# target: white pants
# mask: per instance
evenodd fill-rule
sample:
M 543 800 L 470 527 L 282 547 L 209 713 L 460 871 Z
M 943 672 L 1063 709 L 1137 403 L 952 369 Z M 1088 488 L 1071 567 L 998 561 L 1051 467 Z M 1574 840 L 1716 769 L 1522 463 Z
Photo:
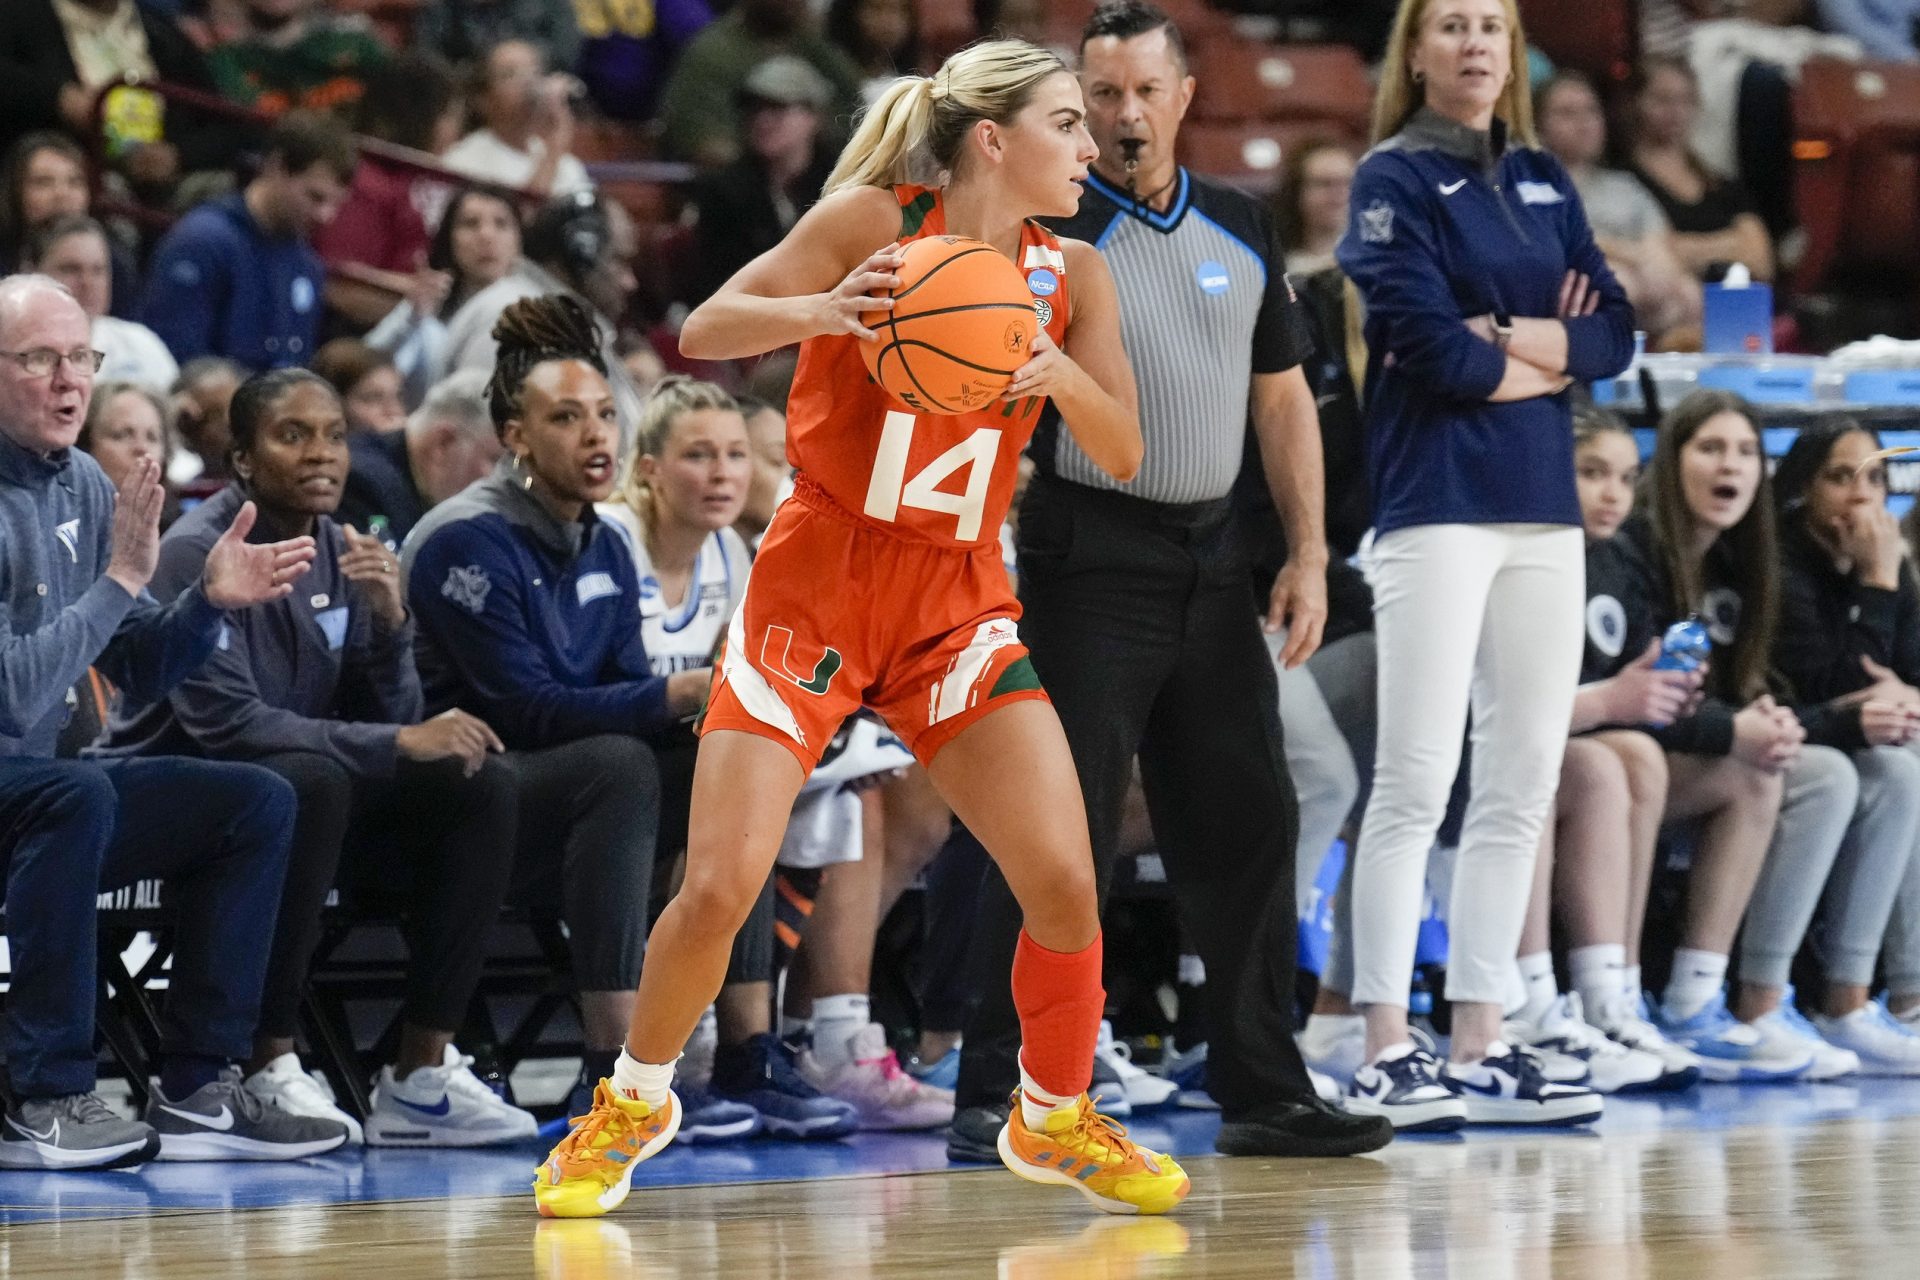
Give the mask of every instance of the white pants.
M 1584 539 L 1578 528 L 1543 525 L 1434 525 L 1397 529 L 1375 543 L 1372 576 L 1378 649 L 1379 729 L 1374 784 L 1363 822 L 1354 886 L 1355 1003 L 1406 1006 L 1425 880 L 1425 865 L 1457 771 L 1469 705 L 1472 710 L 1471 792 L 1449 900 L 1448 1000 L 1501 1003 L 1521 931 L 1540 834 L 1555 795 L 1583 650 Z

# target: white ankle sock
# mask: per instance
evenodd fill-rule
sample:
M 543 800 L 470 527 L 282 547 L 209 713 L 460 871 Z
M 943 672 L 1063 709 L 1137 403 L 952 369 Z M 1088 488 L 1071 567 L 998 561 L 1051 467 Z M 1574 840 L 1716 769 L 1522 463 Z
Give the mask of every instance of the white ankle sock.
M 870 1023 L 870 997 L 866 994 L 840 994 L 816 998 L 812 1002 L 812 1054 L 816 1062 L 824 1068 L 832 1069 L 847 1065 L 850 1060 L 848 1045 L 852 1037 Z
M 1572 983 L 1590 1017 L 1601 1016 L 1618 1004 L 1624 991 L 1625 950 L 1622 944 L 1595 944 L 1572 949 L 1568 957 Z
M 674 1073 L 674 1062 L 659 1065 L 643 1063 L 633 1058 L 623 1045 L 611 1081 L 613 1089 L 625 1097 L 647 1103 L 651 1107 L 658 1107 L 666 1102 Z
M 1037 1133 L 1043 1132 L 1047 1118 L 1055 1112 L 1074 1108 L 1078 1101 L 1077 1097 L 1064 1097 L 1050 1093 L 1040 1086 L 1027 1072 L 1022 1057 L 1020 1070 L 1021 1084 L 1020 1102 L 1023 1121 L 1028 1129 Z
M 1728 961 L 1728 956 L 1689 948 L 1678 948 L 1674 955 L 1671 975 L 1663 996 L 1663 1004 L 1666 1015 L 1676 1021 L 1687 1019 L 1701 1010 L 1723 987 Z
M 1516 968 L 1524 990 L 1524 1002 L 1519 1011 L 1519 1018 L 1531 1022 L 1539 1020 L 1558 997 L 1559 991 L 1551 953 L 1547 950 L 1519 957 L 1516 962 Z

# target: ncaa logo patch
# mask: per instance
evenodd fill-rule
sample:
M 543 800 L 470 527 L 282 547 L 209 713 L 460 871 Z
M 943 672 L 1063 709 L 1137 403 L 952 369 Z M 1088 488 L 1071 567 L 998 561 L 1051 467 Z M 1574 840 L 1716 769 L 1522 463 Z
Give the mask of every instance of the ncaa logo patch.
M 1059 284 L 1058 276 L 1049 269 L 1042 268 L 1033 270 L 1028 274 L 1027 281 L 1031 293 L 1037 297 L 1050 297 L 1057 292 Z
M 1220 296 L 1229 291 L 1231 280 L 1224 265 L 1214 260 L 1205 260 L 1198 264 L 1195 270 L 1196 283 L 1202 292 L 1210 296 Z
M 1611 658 L 1619 656 L 1625 643 L 1626 623 L 1624 608 L 1618 598 L 1599 594 L 1588 601 L 1586 612 L 1588 638 L 1596 650 Z
M 1033 303 L 1037 320 L 1040 327 L 1044 328 L 1051 324 L 1053 317 L 1053 309 L 1051 303 L 1043 298 L 1035 298 Z

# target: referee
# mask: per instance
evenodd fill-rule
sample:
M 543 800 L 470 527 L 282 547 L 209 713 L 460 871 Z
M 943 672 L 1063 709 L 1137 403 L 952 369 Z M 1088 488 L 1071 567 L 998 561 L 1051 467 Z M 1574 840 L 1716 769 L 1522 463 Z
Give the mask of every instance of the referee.
M 1224 1112 L 1218 1148 L 1229 1154 L 1325 1156 L 1374 1150 L 1391 1139 L 1389 1126 L 1333 1108 L 1317 1099 L 1293 1040 L 1295 795 L 1285 769 L 1273 663 L 1248 600 L 1248 540 L 1230 513 L 1229 495 L 1242 465 L 1250 411 L 1267 479 L 1293 552 L 1274 584 L 1267 625 L 1290 628 L 1281 660 L 1294 667 L 1316 649 L 1326 614 L 1322 470 L 1315 402 L 1299 366 L 1307 341 L 1263 205 L 1249 196 L 1195 177 L 1175 163 L 1173 141 L 1194 89 L 1180 33 L 1161 10 L 1138 0 L 1114 0 L 1099 7 L 1082 34 L 1082 78 L 1090 127 L 1101 149 L 1078 214 L 1053 229 L 1093 244 L 1105 255 L 1118 288 L 1124 341 L 1137 376 L 1146 455 L 1140 474 L 1124 488 L 1107 479 L 1054 419 L 1043 421 L 1030 449 L 1037 470 L 1020 509 L 1018 544 L 1023 638 L 1066 731 L 1080 777 L 1102 899 L 1111 882 L 1121 811 L 1137 754 L 1158 846 L 1188 935 L 1205 964 L 1210 1089 Z M 989 1161 L 1017 1078 L 1018 1027 L 1008 982 L 1021 914 L 997 869 L 983 888 L 970 959 L 983 999 L 965 1032 L 950 1156 Z M 1047 264 L 1023 264 L 1039 308 L 1059 287 Z

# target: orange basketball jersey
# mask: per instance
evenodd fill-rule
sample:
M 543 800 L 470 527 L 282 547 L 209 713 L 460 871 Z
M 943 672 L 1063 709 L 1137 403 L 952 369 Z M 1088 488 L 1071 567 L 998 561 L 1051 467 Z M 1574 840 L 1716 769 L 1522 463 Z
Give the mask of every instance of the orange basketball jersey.
M 1042 402 L 1037 396 L 952 416 L 914 414 L 872 379 L 853 335 L 814 337 L 803 343 L 789 403 L 788 456 L 804 499 L 819 494 L 862 522 L 911 539 L 952 546 L 982 546 L 996 541 L 1012 499 L 1019 459 L 1038 422 Z M 1041 326 L 1063 350 L 1070 312 L 1064 258 L 1055 236 L 1030 220 L 1023 228 L 1017 265 L 1025 276 Z M 939 188 L 903 186 L 892 188 L 902 208 L 901 242 L 947 233 Z

